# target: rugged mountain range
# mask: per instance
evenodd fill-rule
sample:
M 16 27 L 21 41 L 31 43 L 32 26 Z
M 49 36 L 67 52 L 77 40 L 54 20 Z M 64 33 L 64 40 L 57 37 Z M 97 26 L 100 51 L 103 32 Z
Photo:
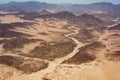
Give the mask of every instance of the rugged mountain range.
M 12 2 L 5 4 L 1 4 L 0 6 L 0 10 L 11 11 L 34 11 L 38 10 L 51 9 L 55 9 L 56 8 L 57 9 L 62 7 L 56 4 L 51 4 L 45 3 L 34 1 L 29 1 L 27 2 Z
M 12 2 L 5 4 L 1 4 L 0 6 L 0 10 L 9 11 L 29 11 L 27 12 L 32 11 L 38 11 L 45 10 L 49 10 L 53 12 L 57 12 L 66 11 L 74 12 L 76 14 L 86 13 L 95 14 L 105 14 L 109 15 L 108 14 L 112 16 L 114 16 L 113 13 L 116 15 L 117 13 L 117 17 L 120 13 L 120 4 L 116 5 L 111 3 L 103 2 L 99 3 L 87 4 L 53 4 L 40 2 L 34 1 L 29 1 L 27 2 Z
M 37 18 L 42 18 L 46 19 L 51 18 L 55 18 L 59 19 L 68 20 L 70 24 L 77 24 L 82 26 L 93 27 L 100 27 L 104 25 L 105 23 L 105 22 L 97 17 L 96 17 L 93 15 L 92 15 L 85 13 L 81 15 L 77 16 L 70 12 L 66 11 L 54 13 L 46 12 L 48 11 L 44 10 L 40 12 L 24 12 L 16 13 L 16 16 L 18 16 L 23 19 L 30 20 L 35 20 Z M 22 15 L 20 14 L 25 15 L 21 17 L 20 15 Z

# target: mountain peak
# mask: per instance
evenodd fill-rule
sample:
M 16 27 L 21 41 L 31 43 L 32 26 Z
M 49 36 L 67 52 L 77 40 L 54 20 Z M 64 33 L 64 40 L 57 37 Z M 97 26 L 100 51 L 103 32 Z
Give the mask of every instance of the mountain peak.
M 92 15 L 85 13 L 79 16 L 77 16 L 77 18 L 76 22 L 79 21 L 85 24 L 85 26 L 93 26 L 91 27 L 96 26 L 98 26 L 104 23 L 102 20 Z
M 56 14 L 56 16 L 64 18 L 71 18 L 76 16 L 72 13 L 67 11 L 62 11 L 64 12 L 60 12 Z
M 66 11 L 61 12 L 57 13 L 60 14 L 70 15 L 74 16 L 74 14 L 70 12 Z
M 92 3 L 95 4 L 102 4 L 113 5 L 112 3 L 108 2 L 100 2 L 98 3 Z
M 40 15 L 50 14 L 50 12 L 49 11 L 44 9 L 44 11 L 43 9 L 40 13 Z
M 90 18 L 97 18 L 95 16 L 85 13 L 79 16 L 78 17 Z

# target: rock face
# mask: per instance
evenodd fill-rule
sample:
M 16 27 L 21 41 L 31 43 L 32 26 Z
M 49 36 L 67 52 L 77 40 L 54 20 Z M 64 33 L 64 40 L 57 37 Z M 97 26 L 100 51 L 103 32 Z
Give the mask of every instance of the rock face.
M 53 18 L 64 19 L 68 19 L 68 20 L 76 18 L 75 17 L 75 15 L 73 13 L 66 11 L 62 12 L 54 13 L 43 15 L 41 15 L 40 18 Z
M 72 64 L 77 64 L 88 63 L 95 60 L 98 54 L 96 53 L 98 52 L 94 52 L 102 48 L 105 48 L 105 45 L 101 44 L 103 43 L 97 42 L 93 42 L 93 43 L 83 46 L 85 47 L 80 48 L 78 53 L 71 58 L 66 61 L 62 62 L 65 63 L 67 62 L 69 65 L 69 63 Z
M 50 12 L 46 10 L 42 10 L 40 13 L 40 15 L 50 14 Z
M 6 56 L 0 56 L 0 64 L 3 64 L 8 66 L 13 67 L 19 70 L 24 72 L 25 73 L 30 73 L 39 71 L 43 69 L 47 68 L 48 65 L 49 64 L 43 61 L 32 60 L 28 59 L 30 60 L 23 60 L 25 59 L 20 57 Z
M 108 30 L 120 30 L 120 24 L 118 24 L 114 26 L 109 28 Z
M 10 66 L 12 66 L 18 68 L 18 67 L 22 62 L 24 59 L 20 57 L 16 57 L 8 56 L 0 56 L 0 63 L 3 64 Z
M 0 37 L 7 38 L 15 37 L 26 36 L 30 36 L 30 35 L 18 32 L 16 32 L 9 29 L 15 29 L 13 28 L 20 27 L 29 26 L 33 24 L 34 23 L 28 23 L 30 22 L 26 23 L 28 22 L 19 23 L 21 22 L 17 22 L 15 23 L 8 23 L 10 24 L 6 23 L 0 23 Z
M 105 23 L 101 20 L 99 18 L 96 18 L 95 16 L 91 15 L 85 13 L 85 14 L 82 14 L 83 15 L 77 16 L 76 23 L 78 21 L 83 24 L 84 26 L 88 26 L 88 27 L 102 27 L 102 25 Z M 84 24 L 83 23 L 84 23 Z
M 39 71 L 44 69 L 47 68 L 48 65 L 49 64 L 43 61 L 31 60 L 27 60 L 25 61 L 21 64 L 20 64 L 18 69 L 19 69 L 24 72 L 27 73 L 31 73 Z
M 61 43 L 56 43 L 52 45 L 47 44 L 44 46 L 39 47 L 41 46 L 37 46 L 33 51 L 32 49 L 31 54 L 28 54 L 28 56 L 41 58 L 41 59 L 54 60 L 54 59 L 59 58 L 65 56 L 73 50 L 75 46 L 75 44 L 71 42 L 65 42 Z
M 7 51 L 14 51 L 14 49 L 21 48 L 23 48 L 25 44 L 29 44 L 29 43 L 38 41 L 40 40 L 30 39 L 22 37 L 18 37 L 20 38 L 14 38 L 10 40 L 1 40 L 1 44 L 4 43 L 3 48 Z

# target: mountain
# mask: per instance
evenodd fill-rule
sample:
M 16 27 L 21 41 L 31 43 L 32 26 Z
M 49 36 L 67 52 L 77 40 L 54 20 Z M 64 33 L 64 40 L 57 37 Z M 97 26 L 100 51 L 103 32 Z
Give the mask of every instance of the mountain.
M 89 10 L 100 11 L 112 11 L 119 10 L 120 8 L 119 9 L 120 6 L 119 5 L 115 5 L 111 3 L 103 2 L 99 2 L 101 3 L 95 3 L 84 5 L 78 4 L 74 4 L 69 7 L 75 10 L 88 10 L 91 11 Z
M 56 4 L 50 4 L 41 2 L 33 1 L 29 1 L 27 2 L 12 2 L 5 4 L 0 5 L 0 10 L 11 11 L 33 11 L 40 10 L 49 9 L 58 8 L 60 7 Z
M 104 21 L 103 21 L 100 19 L 92 15 L 86 13 L 79 16 L 76 16 L 76 18 L 74 22 L 75 22 L 79 24 L 79 22 L 81 26 L 82 25 L 88 27 L 102 27 L 104 25 Z
M 83 4 L 85 5 L 77 4 L 70 5 L 69 7 L 68 7 L 70 11 L 71 11 L 79 15 L 80 14 L 87 13 L 95 15 L 102 17 L 108 17 L 106 16 L 115 17 L 120 17 L 119 13 L 120 15 L 120 5 L 116 5 L 111 3 L 102 2 L 100 3 L 86 4 L 87 5 Z
M 101 22 L 103 21 L 99 19 L 92 15 L 90 15 L 86 13 L 84 14 L 83 14 L 79 16 L 77 16 L 77 20 L 78 19 L 82 22 L 90 21 L 94 22 L 95 21 Z
M 40 15 L 50 14 L 52 12 L 50 12 L 46 10 L 42 10 L 41 12 L 40 10 Z
M 66 11 L 54 13 L 50 12 L 46 10 L 43 10 L 39 12 L 35 11 L 29 12 L 22 11 L 17 13 L 15 13 L 15 15 L 20 17 L 21 18 L 28 20 L 32 20 L 38 18 L 53 18 L 66 19 L 71 19 L 76 17 L 73 13 Z M 20 16 L 20 15 L 24 15 L 25 16 Z
M 63 12 L 54 13 L 50 14 L 41 15 L 40 18 L 53 18 L 66 19 L 71 20 L 69 19 L 74 19 L 76 16 L 72 13 L 67 11 L 63 11 Z
M 72 13 L 67 11 L 63 11 L 63 12 L 54 13 L 42 15 L 41 14 L 39 18 L 55 18 L 62 19 L 66 19 L 72 24 L 76 24 L 88 27 L 102 27 L 104 25 L 104 21 L 103 21 L 100 19 L 92 15 L 87 14 L 87 13 L 77 16 Z
M 115 5 L 111 3 L 101 2 L 102 3 L 98 3 L 88 4 L 86 7 L 86 9 L 93 10 L 99 11 L 97 10 L 104 11 L 112 11 L 117 10 L 117 9 L 116 5 Z
M 104 25 L 104 21 L 92 15 L 85 13 L 81 15 L 77 16 L 70 12 L 66 11 L 54 13 L 51 13 L 45 10 L 41 11 L 40 13 L 38 12 L 24 12 L 16 13 L 17 16 L 21 15 L 25 15 L 20 18 L 22 18 L 28 20 L 33 20 L 37 18 L 45 18 L 43 19 L 48 18 L 46 19 L 50 18 L 54 18 L 67 20 L 72 24 L 76 24 L 88 27 L 102 27 Z
M 54 4 L 41 2 L 33 1 L 30 1 L 26 2 L 12 2 L 5 4 L 1 4 L 0 6 L 0 10 L 15 11 L 29 11 L 33 10 L 31 11 L 42 10 L 46 10 L 44 9 L 48 10 L 47 9 L 58 11 L 64 11 L 68 10 L 66 11 L 79 12 L 83 12 L 81 11 L 85 12 L 94 11 L 109 12 L 120 12 L 120 7 L 119 3 L 118 5 L 115 5 L 111 3 L 104 2 L 89 4 Z
M 120 24 L 118 22 L 118 24 L 114 26 L 109 28 L 109 30 L 120 30 Z
M 48 14 L 52 12 L 53 13 L 63 12 L 67 11 L 72 13 L 76 15 L 80 15 L 85 13 L 94 15 L 95 16 L 96 16 L 105 20 L 105 19 L 108 20 L 111 18 L 115 18 L 120 17 L 120 4 L 115 5 L 115 4 L 104 2 L 97 3 L 87 4 L 56 4 L 48 3 L 33 1 L 29 1 L 25 2 L 12 2 L 5 4 L 1 4 L 0 7 L 0 11 L 8 11 L 15 12 L 13 11 L 18 12 L 28 12 L 26 13 L 32 12 L 37 12 L 37 14 Z M 36 16 L 36 13 L 35 14 L 34 16 Z

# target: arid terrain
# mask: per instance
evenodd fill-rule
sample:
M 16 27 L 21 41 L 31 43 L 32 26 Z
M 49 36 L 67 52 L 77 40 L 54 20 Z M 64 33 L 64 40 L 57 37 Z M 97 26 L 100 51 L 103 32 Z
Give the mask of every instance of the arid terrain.
M 103 16 L 101 18 L 100 14 L 96 16 L 87 12 L 79 15 L 75 15 L 74 12 L 65 11 L 57 12 L 49 10 L 35 11 L 28 12 L 22 11 L 5 11 L 0 9 L 0 80 L 120 80 L 120 20 L 117 16 L 117 18 L 109 16 L 105 17 L 110 19 L 106 20 Z

